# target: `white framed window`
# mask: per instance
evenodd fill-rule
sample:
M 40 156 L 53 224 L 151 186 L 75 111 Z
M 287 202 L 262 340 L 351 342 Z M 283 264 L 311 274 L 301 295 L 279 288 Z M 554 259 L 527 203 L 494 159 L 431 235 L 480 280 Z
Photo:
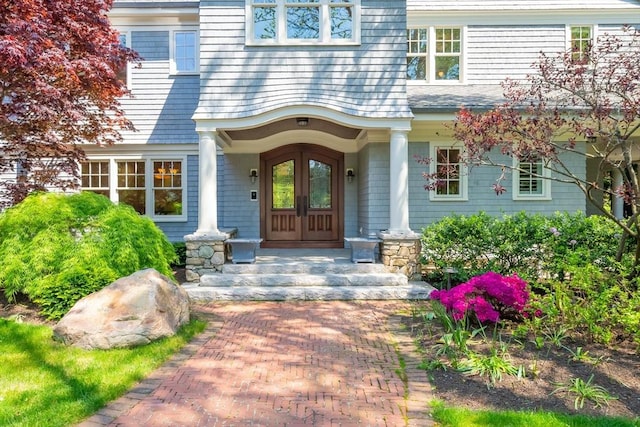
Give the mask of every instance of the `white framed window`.
M 457 83 L 462 81 L 464 33 L 464 27 L 417 27 L 407 29 L 407 67 L 406 74 L 408 82 Z
M 81 165 L 81 186 L 83 190 L 91 191 L 105 196 L 110 198 L 109 181 L 109 160 L 103 160 L 101 161 L 93 161 L 83 162 Z
M 175 30 L 171 32 L 171 74 L 199 74 L 199 38 L 198 31 L 194 30 Z
M 516 167 L 513 172 L 513 200 L 551 200 L 551 183 L 548 177 L 550 176 L 549 171 L 544 165 L 542 161 L 538 160 L 539 161 L 519 162 L 516 161 Z
M 97 192 L 106 196 L 116 203 L 125 203 L 133 207 L 139 214 L 148 216 L 157 221 L 177 221 L 185 220 L 187 216 L 185 209 L 187 200 L 186 183 L 186 158 L 154 158 L 145 159 L 114 158 L 108 159 L 92 159 L 81 163 L 81 190 Z
M 430 192 L 430 199 L 436 201 L 443 201 L 447 200 L 456 201 L 464 201 L 468 200 L 468 175 L 462 148 L 449 145 L 430 144 L 430 172 L 434 177 L 436 184 L 435 190 Z
M 246 44 L 253 45 L 284 44 L 288 45 L 305 44 L 360 44 L 360 0 L 246 0 Z
M 117 71 L 117 78 L 125 84 L 127 88 L 131 89 L 131 76 L 130 67 L 131 67 L 129 63 L 127 63 Z M 122 30 L 119 34 L 119 39 L 120 45 L 126 47 L 130 48 L 130 42 L 131 38 L 128 32 Z
M 588 53 L 595 40 L 595 27 L 591 25 L 572 25 L 566 27 L 567 35 L 567 48 L 570 49 L 573 61 L 578 62 L 589 62 Z

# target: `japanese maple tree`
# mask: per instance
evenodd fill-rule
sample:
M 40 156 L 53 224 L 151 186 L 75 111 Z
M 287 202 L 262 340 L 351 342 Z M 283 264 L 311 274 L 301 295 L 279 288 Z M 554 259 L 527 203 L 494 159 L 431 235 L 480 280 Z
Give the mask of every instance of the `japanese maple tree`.
M 133 128 L 120 107 L 119 98 L 127 94 L 126 84 L 118 79 L 117 73 L 128 63 L 139 60 L 134 52 L 121 45 L 118 32 L 110 26 L 107 14 L 112 5 L 112 0 L 0 0 L 0 121 L 0 175 L 10 173 L 18 179 L 0 181 L 0 198 L 5 205 L 17 203 L 33 190 L 55 187 L 63 190 L 77 186 L 78 162 L 85 157 L 80 144 L 111 144 L 120 140 L 120 130 Z
M 572 50 L 552 55 L 542 53 L 533 67 L 535 71 L 521 81 L 506 80 L 503 84 L 505 102 L 488 111 L 474 112 L 465 108 L 459 109 L 453 128 L 454 136 L 464 144 L 468 163 L 476 165 L 494 165 L 502 170 L 492 189 L 499 195 L 507 190 L 502 184 L 507 172 L 531 174 L 535 177 L 575 184 L 601 213 L 619 225 L 623 231 L 619 256 L 626 237 L 633 236 L 638 243 L 638 217 L 640 213 L 640 185 L 634 163 L 638 158 L 640 142 L 640 31 L 626 25 L 618 35 L 603 34 L 578 58 Z M 567 160 L 572 154 L 591 159 L 598 169 L 596 179 L 585 179 Z M 605 194 L 610 198 L 622 197 L 631 209 L 627 218 L 618 218 L 607 208 Z M 551 174 L 534 174 L 531 169 L 519 170 L 519 161 L 526 162 L 541 161 Z M 603 184 L 605 175 L 617 169 L 623 178 L 623 184 L 617 187 Z M 640 254 L 640 246 L 636 245 L 636 264 Z M 585 148 L 579 145 L 588 141 Z

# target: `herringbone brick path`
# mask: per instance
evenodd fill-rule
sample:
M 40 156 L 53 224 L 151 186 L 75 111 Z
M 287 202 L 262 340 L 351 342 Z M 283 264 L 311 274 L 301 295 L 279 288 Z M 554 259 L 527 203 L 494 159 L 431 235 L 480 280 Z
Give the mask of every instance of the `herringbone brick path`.
M 390 333 L 390 328 L 400 331 L 400 324 L 391 316 L 399 310 L 408 308 L 405 303 L 373 301 L 347 302 L 334 301 L 330 302 L 298 302 L 224 303 L 199 306 L 199 310 L 214 314 L 218 319 L 209 330 L 179 356 L 126 395 L 84 422 L 83 426 L 334 426 L 431 426 L 427 413 L 429 389 L 426 373 L 415 368 L 419 361 L 412 351 L 413 345 L 410 337 Z M 396 349 L 403 356 L 409 381 L 399 376 L 400 363 Z

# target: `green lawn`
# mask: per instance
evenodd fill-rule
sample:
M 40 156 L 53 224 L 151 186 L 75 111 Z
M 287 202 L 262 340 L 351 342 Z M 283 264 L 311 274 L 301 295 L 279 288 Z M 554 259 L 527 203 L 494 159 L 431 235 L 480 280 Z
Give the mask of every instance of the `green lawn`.
M 184 327 L 176 336 L 133 349 L 103 350 L 88 351 L 72 347 L 67 347 L 52 340 L 52 331 L 50 327 L 18 323 L 0 319 L 0 426 L 66 426 L 78 422 L 96 412 L 108 402 L 117 398 L 159 366 L 197 334 L 205 329 L 206 323 L 195 319 Z
M 464 409 L 450 408 L 439 402 L 434 402 L 432 406 L 432 415 L 438 426 L 445 427 L 561 427 L 640 427 L 640 420 L 631 420 L 608 417 L 593 417 L 544 412 L 495 411 L 472 411 Z

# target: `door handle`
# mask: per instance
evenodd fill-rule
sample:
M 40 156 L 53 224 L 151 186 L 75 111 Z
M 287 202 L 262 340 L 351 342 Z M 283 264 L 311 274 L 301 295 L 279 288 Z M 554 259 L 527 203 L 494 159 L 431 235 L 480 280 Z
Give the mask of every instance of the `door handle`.
M 296 216 L 299 217 L 301 216 L 301 198 L 302 197 L 298 196 L 296 198 Z
M 303 199 L 303 215 L 306 217 L 308 214 L 308 209 L 307 202 L 308 200 L 307 196 L 304 196 Z

